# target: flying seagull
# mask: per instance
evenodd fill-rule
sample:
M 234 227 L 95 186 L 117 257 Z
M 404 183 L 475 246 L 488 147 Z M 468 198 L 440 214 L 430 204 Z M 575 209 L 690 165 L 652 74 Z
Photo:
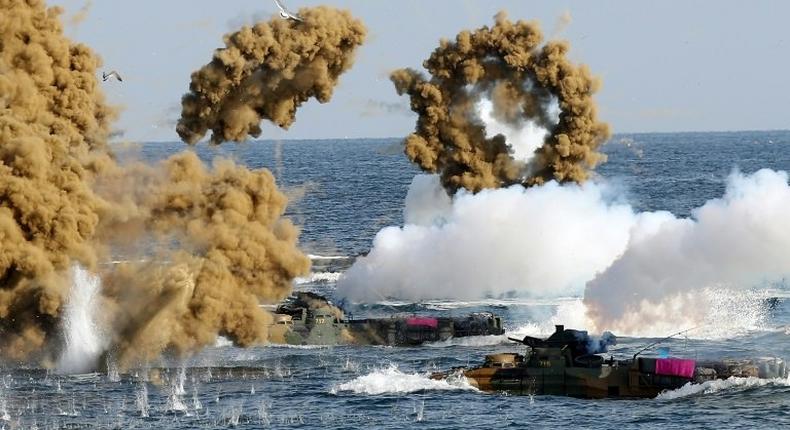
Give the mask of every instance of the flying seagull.
M 303 22 L 303 19 L 297 15 L 287 10 L 284 5 L 280 0 L 274 0 L 276 4 L 280 11 L 280 16 L 284 19 L 292 19 L 296 21 Z
M 103 71 L 102 77 L 103 81 L 107 81 L 109 79 L 114 76 L 118 81 L 122 82 L 123 80 L 120 75 L 117 71 L 114 70 L 108 73 L 104 72 Z

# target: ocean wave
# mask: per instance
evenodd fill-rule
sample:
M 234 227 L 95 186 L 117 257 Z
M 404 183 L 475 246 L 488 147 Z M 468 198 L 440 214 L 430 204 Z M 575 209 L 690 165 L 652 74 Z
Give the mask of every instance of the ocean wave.
M 402 394 L 424 391 L 478 391 L 468 381 L 465 377 L 461 376 L 440 380 L 430 379 L 430 374 L 405 373 L 399 370 L 396 365 L 391 365 L 344 383 L 338 384 L 331 388 L 330 393 L 334 394 L 345 391 L 360 394 L 374 395 L 395 393 Z
M 753 377 L 731 377 L 727 379 L 707 381 L 699 384 L 693 383 L 688 383 L 680 388 L 663 392 L 658 395 L 656 399 L 663 400 L 671 400 L 690 396 L 710 394 L 725 391 L 769 386 L 790 387 L 790 377 L 786 378 L 779 378 L 765 379 Z

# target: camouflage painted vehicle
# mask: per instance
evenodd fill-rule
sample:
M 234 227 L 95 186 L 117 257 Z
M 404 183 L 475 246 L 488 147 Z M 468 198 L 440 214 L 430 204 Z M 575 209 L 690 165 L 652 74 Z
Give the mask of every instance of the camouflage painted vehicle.
M 606 359 L 600 354 L 606 351 L 607 344 L 613 344 L 613 337 L 606 342 L 596 341 L 590 338 L 585 331 L 566 329 L 559 325 L 551 336 L 545 340 L 527 336 L 522 340 L 516 340 L 528 346 L 527 354 L 505 353 L 488 355 L 482 365 L 474 368 L 461 368 L 433 375 L 433 379 L 441 379 L 461 373 L 474 386 L 482 390 L 528 395 L 557 395 L 584 398 L 651 398 L 666 390 L 677 389 L 690 382 L 702 382 L 715 379 L 725 379 L 732 376 L 751 376 L 763 378 L 787 377 L 787 369 L 784 361 L 777 358 L 754 360 L 707 362 L 698 363 L 693 360 L 668 358 L 635 357 L 626 360 Z
M 384 318 L 356 319 L 347 319 L 344 311 L 320 295 L 307 292 L 300 292 L 276 309 L 273 324 L 269 327 L 270 337 L 274 343 L 285 343 L 295 345 L 338 345 L 347 344 L 409 346 L 419 345 L 425 342 L 442 341 L 457 337 L 505 334 L 501 318 L 490 313 L 482 312 L 474 313 L 464 317 L 438 317 L 407 315 Z
M 292 299 L 278 307 L 274 315 L 274 323 L 269 329 L 271 339 L 276 343 L 284 343 L 294 345 L 333 345 L 353 343 L 344 313 L 330 302 L 321 296 L 311 293 L 298 293 Z

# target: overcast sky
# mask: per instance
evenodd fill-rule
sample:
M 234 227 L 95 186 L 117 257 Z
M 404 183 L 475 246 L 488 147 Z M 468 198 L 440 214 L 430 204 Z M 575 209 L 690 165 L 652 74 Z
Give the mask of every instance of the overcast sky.
M 413 130 L 415 116 L 408 111 L 408 100 L 397 96 L 386 75 L 396 67 L 419 67 L 442 38 L 452 38 L 461 30 L 493 24 L 493 14 L 506 9 L 512 19 L 538 20 L 547 36 L 571 41 L 571 59 L 587 64 L 605 84 L 597 96 L 601 117 L 619 132 L 789 129 L 787 101 L 790 97 L 788 26 L 790 2 L 692 1 L 681 2 L 587 1 L 400 0 L 339 0 L 330 2 L 285 0 L 291 10 L 322 3 L 349 9 L 369 27 L 368 42 L 359 49 L 354 67 L 343 76 L 331 102 L 323 105 L 311 100 L 298 111 L 296 123 L 287 131 L 264 123 L 262 139 L 288 139 L 360 137 L 401 137 Z M 188 89 L 190 73 L 209 61 L 214 49 L 222 46 L 222 35 L 258 20 L 269 19 L 276 11 L 273 0 L 182 0 L 94 1 L 81 24 L 70 23 L 69 18 L 86 5 L 85 0 L 51 0 L 65 8 L 66 33 L 73 38 L 88 44 L 103 57 L 106 68 L 120 71 L 125 81 L 102 83 L 110 100 L 124 109 L 117 127 L 125 131 L 125 138 L 138 141 L 178 140 L 173 125 L 179 115 L 181 95 Z M 566 28 L 559 24 L 563 15 L 572 17 Z

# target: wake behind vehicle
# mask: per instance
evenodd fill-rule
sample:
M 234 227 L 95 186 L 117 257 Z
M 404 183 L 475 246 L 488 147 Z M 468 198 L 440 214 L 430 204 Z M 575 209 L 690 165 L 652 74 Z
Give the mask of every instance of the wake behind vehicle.
M 460 373 L 474 386 L 484 391 L 499 391 L 524 395 L 557 395 L 584 398 L 651 398 L 666 390 L 677 389 L 690 382 L 700 383 L 711 380 L 734 377 L 785 378 L 788 374 L 786 363 L 780 358 L 770 358 L 755 360 L 731 360 L 700 362 L 689 359 L 638 357 L 638 352 L 632 359 L 620 360 L 611 357 L 607 359 L 601 355 L 614 340 L 613 336 L 604 342 L 593 339 L 584 331 L 568 329 L 559 324 L 552 335 L 545 340 L 528 336 L 519 341 L 528 347 L 527 354 L 505 353 L 487 355 L 484 363 L 477 367 L 456 369 L 452 371 L 433 374 L 432 379 L 443 379 Z

